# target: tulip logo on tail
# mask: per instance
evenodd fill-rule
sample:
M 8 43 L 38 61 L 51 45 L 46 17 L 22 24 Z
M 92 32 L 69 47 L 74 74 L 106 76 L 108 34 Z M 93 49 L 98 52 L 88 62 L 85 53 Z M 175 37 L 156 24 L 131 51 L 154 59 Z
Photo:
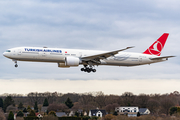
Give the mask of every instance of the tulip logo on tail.
M 148 49 L 151 54 L 154 55 L 159 55 L 160 54 L 163 47 L 161 43 L 161 42 L 158 41 L 153 44 L 155 45 L 151 45 L 153 46 Z

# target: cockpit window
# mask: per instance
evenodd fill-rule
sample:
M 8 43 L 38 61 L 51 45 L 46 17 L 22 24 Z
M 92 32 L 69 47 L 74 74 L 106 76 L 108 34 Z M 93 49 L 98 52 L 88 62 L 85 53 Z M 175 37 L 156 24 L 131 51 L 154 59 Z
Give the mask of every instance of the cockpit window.
M 11 50 L 6 50 L 6 52 L 11 52 Z

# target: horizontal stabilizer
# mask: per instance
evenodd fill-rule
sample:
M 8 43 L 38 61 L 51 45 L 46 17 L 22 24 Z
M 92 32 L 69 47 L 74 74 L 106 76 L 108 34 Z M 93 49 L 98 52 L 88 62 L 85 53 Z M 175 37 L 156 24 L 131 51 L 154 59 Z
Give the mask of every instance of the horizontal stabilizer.
M 168 59 L 166 58 L 177 57 L 175 56 L 163 56 L 165 57 L 161 57 L 149 58 L 152 60 L 160 60 L 165 58 Z

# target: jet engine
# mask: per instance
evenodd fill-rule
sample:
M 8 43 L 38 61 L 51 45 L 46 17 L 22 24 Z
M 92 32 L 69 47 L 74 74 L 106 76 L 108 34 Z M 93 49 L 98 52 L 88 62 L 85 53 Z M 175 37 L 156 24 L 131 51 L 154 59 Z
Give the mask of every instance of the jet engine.
M 65 63 L 58 63 L 58 67 L 72 67 L 79 66 L 80 60 L 79 58 L 71 56 L 67 56 L 69 57 L 65 57 Z
M 65 58 L 65 64 L 68 66 L 79 66 L 80 61 L 79 58 L 70 56 L 69 56 Z

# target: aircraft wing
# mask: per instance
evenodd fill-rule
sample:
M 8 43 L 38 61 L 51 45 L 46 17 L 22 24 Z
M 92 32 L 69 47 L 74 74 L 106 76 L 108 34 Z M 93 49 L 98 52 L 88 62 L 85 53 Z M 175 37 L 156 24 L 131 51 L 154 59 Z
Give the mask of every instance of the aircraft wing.
M 172 57 L 176 57 L 174 56 L 163 56 L 165 57 L 161 57 L 149 58 L 152 60 L 161 60 L 165 58 L 167 59 Z
M 127 47 L 127 48 L 114 51 L 104 53 L 100 54 L 93 55 L 80 58 L 82 59 L 80 60 L 87 61 L 91 61 L 95 62 L 100 60 L 101 59 L 105 59 L 111 56 L 113 56 L 117 54 L 119 53 L 117 52 L 123 51 L 134 47 Z

